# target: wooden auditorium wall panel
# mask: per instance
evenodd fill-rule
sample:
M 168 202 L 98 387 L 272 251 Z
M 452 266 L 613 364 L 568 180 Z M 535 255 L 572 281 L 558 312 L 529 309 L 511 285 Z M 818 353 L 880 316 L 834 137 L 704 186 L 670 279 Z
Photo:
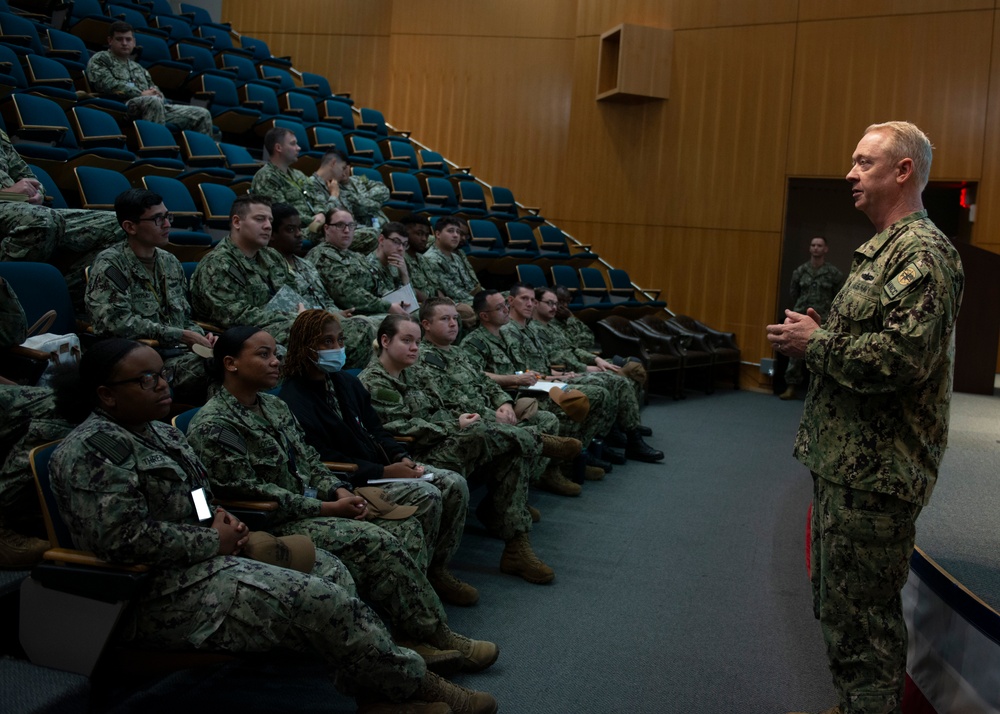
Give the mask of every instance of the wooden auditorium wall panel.
M 564 219 L 780 232 L 785 171 L 784 140 L 787 130 L 795 36 L 794 25 L 779 24 L 675 32 L 672 86 L 669 100 L 630 104 L 594 101 L 598 38 L 577 38 L 572 111 L 561 196 L 554 213 Z
M 389 36 L 393 0 L 367 0 L 360 2 L 353 0 L 288 0 L 282 3 L 271 0 L 223 0 L 222 17 L 241 33 L 259 37 L 259 33 L 328 35 L 348 34 Z
M 573 37 L 577 0 L 479 0 L 472 2 L 465 0 L 422 0 L 418 2 L 404 0 L 393 3 L 392 20 L 392 35 L 416 34 L 437 36 L 444 43 L 462 37 L 560 38 L 567 39 Z M 457 60 L 463 59 L 456 55 Z
M 799 21 L 803 22 L 817 20 L 913 14 L 952 12 L 967 10 L 993 9 L 995 0 L 840 0 L 833 2 L 826 0 L 799 0 Z
M 990 70 L 989 97 L 987 109 L 982 178 L 976 199 L 977 213 L 973 231 L 973 241 L 977 246 L 1000 254 L 1000 33 L 1000 12 L 994 14 L 993 31 L 992 65 Z M 1000 372 L 1000 362 L 998 362 L 998 372 Z
M 680 30 L 684 29 L 795 22 L 798 0 L 675 0 L 669 3 L 662 0 L 580 0 L 577 15 L 577 36 L 599 35 L 604 31 L 622 22 Z
M 392 92 L 385 109 L 388 122 L 414 131 L 414 138 L 461 164 L 470 165 L 474 173 L 488 182 L 511 187 L 523 204 L 550 206 L 558 190 L 559 168 L 565 152 L 572 80 L 572 39 L 414 35 L 393 35 L 391 51 Z
M 799 176 L 844 176 L 850 168 L 850 156 L 865 127 L 879 120 L 906 119 L 915 122 L 928 133 L 937 148 L 932 169 L 932 179 L 977 179 L 981 176 L 994 12 L 958 12 L 799 23 L 788 155 L 788 174 Z
M 714 327 L 736 333 L 745 360 L 756 362 L 762 357 L 771 357 L 772 350 L 764 335 L 764 326 L 772 321 L 775 301 L 774 288 L 777 282 L 781 239 L 780 233 L 649 226 L 625 226 L 613 223 L 601 224 L 564 221 L 560 224 L 570 233 L 594 237 L 594 249 L 610 263 L 627 269 L 634 283 L 645 288 L 659 288 L 670 309 L 675 313 L 692 315 Z

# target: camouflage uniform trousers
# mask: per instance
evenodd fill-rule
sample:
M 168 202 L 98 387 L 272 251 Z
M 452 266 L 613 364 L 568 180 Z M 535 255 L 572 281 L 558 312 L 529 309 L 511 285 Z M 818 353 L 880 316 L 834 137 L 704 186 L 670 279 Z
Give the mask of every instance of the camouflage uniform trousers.
M 0 261 L 23 261 L 46 262 L 53 255 L 66 228 L 66 221 L 60 211 L 23 202 L 2 202 L 0 206 L 0 235 L 4 236 L 0 244 Z
M 785 383 L 790 387 L 801 387 L 810 378 L 806 371 L 806 361 L 803 359 L 795 359 L 790 357 L 788 360 L 788 366 L 785 370 Z
M 518 425 L 540 440 L 540 434 L 561 435 L 559 417 L 544 408 L 540 402 L 538 411 L 532 417 L 520 421 Z M 540 456 L 533 462 L 534 466 L 531 470 L 531 481 L 535 482 L 540 479 L 552 460 L 548 457 Z
M 903 694 L 907 647 L 907 632 L 902 612 L 901 591 L 907 578 L 915 537 L 915 521 L 922 507 L 885 494 L 857 490 L 826 480 L 814 473 L 814 497 L 811 529 L 812 581 L 815 613 L 821 624 L 832 674 L 844 714 L 899 714 Z
M 615 412 L 604 407 L 609 404 L 610 396 L 605 388 L 592 384 L 576 384 L 572 386 L 584 393 L 590 402 L 590 410 L 585 420 L 579 423 L 572 420 L 561 407 L 547 397 L 539 400 L 540 408 L 556 416 L 558 420 L 560 436 L 575 438 L 580 440 L 584 448 L 588 447 L 595 437 L 606 434 L 611 428 L 615 420 Z M 531 396 L 530 392 L 524 394 Z
M 162 98 L 155 96 L 138 96 L 128 100 L 126 104 L 129 116 L 134 119 L 138 118 L 160 124 L 172 123 L 182 130 L 192 130 L 211 136 L 213 124 L 211 112 L 203 107 L 190 106 L 165 103 Z
M 399 527 L 414 529 L 423 537 L 419 522 L 413 517 L 397 521 L 381 519 L 376 522 L 333 517 L 320 517 L 287 522 L 268 529 L 276 535 L 303 534 L 310 537 L 318 549 L 326 550 L 342 561 L 350 571 L 364 599 L 375 604 L 386 612 L 394 629 L 410 637 L 426 642 L 447 620 L 441 603 L 426 577 L 427 561 L 417 563 L 411 556 L 411 549 L 405 547 L 398 533 Z
M 207 365 L 207 360 L 189 351 L 180 355 L 166 358 L 164 362 L 164 367 L 171 367 L 176 371 L 171 386 L 173 394 L 179 402 L 191 404 L 200 404 L 205 401 L 210 380 Z
M 634 381 L 613 372 L 589 372 L 566 381 L 578 389 L 582 385 L 596 385 L 605 389 L 610 397 L 607 403 L 619 427 L 626 431 L 630 431 L 641 426 L 641 421 L 638 398 L 633 387 Z
M 471 478 L 473 473 L 486 482 L 488 502 L 498 518 L 499 534 L 506 540 L 531 530 L 531 518 L 527 508 L 528 485 L 534 474 L 534 466 L 541 458 L 541 444 L 532 430 L 481 419 L 463 430 L 457 429 L 442 441 L 430 447 L 424 447 L 418 442 L 414 446 L 423 461 L 459 472 Z
M 331 667 L 337 687 L 346 694 L 374 691 L 395 700 L 405 700 L 413 695 L 427 669 L 418 654 L 395 645 L 376 614 L 357 597 L 353 580 L 345 566 L 329 554 L 317 549 L 315 567 L 310 575 L 238 557 L 238 563 L 188 587 L 165 596 L 150 598 L 138 604 L 135 613 L 136 639 L 145 645 L 173 649 L 191 647 L 234 652 L 259 652 L 277 648 L 319 653 Z M 230 589 L 218 580 L 235 581 L 235 598 L 220 621 L 211 618 L 211 603 L 218 588 Z
M 394 502 L 418 507 L 411 518 L 421 521 L 426 546 L 430 551 L 430 566 L 443 566 L 449 563 L 460 545 L 468 510 L 469 494 L 467 482 L 461 474 L 444 468 L 421 463 L 427 473 L 434 473 L 434 481 L 395 482 L 380 486 Z

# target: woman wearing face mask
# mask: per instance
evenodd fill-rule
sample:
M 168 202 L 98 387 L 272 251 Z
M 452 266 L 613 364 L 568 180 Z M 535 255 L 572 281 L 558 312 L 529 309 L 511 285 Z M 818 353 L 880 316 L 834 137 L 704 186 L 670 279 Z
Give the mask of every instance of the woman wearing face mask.
M 494 662 L 499 652 L 493 643 L 473 641 L 449 631 L 441 602 L 425 576 L 427 561 L 421 525 L 416 518 L 368 521 L 365 499 L 352 494 L 353 486 L 325 468 L 317 451 L 306 443 L 304 435 L 283 400 L 263 392 L 276 386 L 280 374 L 275 341 L 269 334 L 254 327 L 236 327 L 222 333 L 214 348 L 213 369 L 224 388 L 200 410 L 188 429 L 188 439 L 209 470 L 214 493 L 222 497 L 278 501 L 276 520 L 268 529 L 276 535 L 300 533 L 310 536 L 317 547 L 333 553 L 349 568 L 362 595 L 387 611 L 395 632 L 441 650 L 459 650 L 463 667 L 469 671 L 481 670 Z M 342 364 L 342 355 L 323 355 L 324 365 Z M 417 649 L 431 661 L 443 656 L 433 651 Z
M 345 361 L 344 335 L 338 317 L 323 310 L 308 310 L 298 316 L 290 332 L 283 368 L 285 379 L 279 395 L 288 405 L 302 427 L 308 444 L 316 449 L 323 460 L 355 462 L 359 470 L 349 476 L 352 486 L 364 486 L 372 479 L 394 478 L 405 480 L 381 486 L 395 502 L 418 507 L 415 517 L 421 520 L 427 545 L 431 550 L 428 577 L 442 600 L 457 605 L 473 605 L 478 599 L 478 590 L 453 576 L 446 567 L 460 544 L 470 495 L 464 476 L 445 469 L 415 463 L 404 445 L 398 442 L 384 429 L 365 388 L 356 377 L 341 371 Z M 433 473 L 433 481 L 416 480 L 426 473 Z

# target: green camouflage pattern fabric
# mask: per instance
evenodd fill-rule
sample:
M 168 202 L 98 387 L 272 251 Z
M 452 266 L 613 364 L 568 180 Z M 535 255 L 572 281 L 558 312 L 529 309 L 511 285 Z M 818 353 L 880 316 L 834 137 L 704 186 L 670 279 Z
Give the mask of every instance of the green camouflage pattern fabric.
M 600 387 L 588 385 L 582 390 L 590 401 L 590 411 L 586 419 L 581 423 L 575 422 L 543 392 L 527 390 L 520 390 L 517 395 L 536 398 L 539 402 L 539 407 L 558 418 L 558 435 L 579 439 L 586 448 L 596 435 L 607 433 L 613 423 L 613 414 L 605 406 L 609 400 L 607 392 Z M 470 333 L 463 341 L 461 348 L 470 362 L 484 372 L 501 375 L 511 375 L 519 371 L 506 339 L 499 335 L 495 335 L 484 327 L 480 326 Z
M 0 525 L 27 524 L 26 532 L 42 523 L 36 490 L 28 456 L 32 448 L 64 437 L 74 427 L 57 415 L 53 393 L 50 388 L 0 385 L 0 413 L 4 414 L 0 431 Z
M 374 296 L 380 297 L 399 288 L 404 284 L 399 269 L 391 265 L 383 265 L 374 251 L 364 257 L 368 270 L 367 281 L 364 275 L 357 275 L 358 281 Z
M 306 257 L 317 269 L 330 296 L 345 309 L 351 309 L 362 315 L 383 315 L 390 310 L 390 304 L 368 290 L 364 285 L 371 284 L 370 267 L 365 258 L 352 250 L 341 250 L 327 242 L 321 242 L 310 250 Z
M 437 288 L 427 271 L 422 254 L 411 255 L 409 252 L 404 252 L 404 258 L 411 283 L 414 289 L 422 291 L 429 297 L 433 297 L 437 295 Z
M 180 341 L 184 329 L 204 335 L 204 330 L 193 321 L 187 295 L 187 279 L 180 261 L 170 253 L 156 247 L 153 259 L 153 276 L 148 272 L 125 241 L 98 254 L 91 269 L 84 302 L 97 337 L 118 337 L 135 340 L 142 339 L 157 340 L 166 365 L 176 370 L 172 387 L 179 392 L 204 392 L 209 380 L 204 360 L 193 353 Z M 181 354 L 170 354 L 182 349 Z
M 152 566 L 148 586 L 126 612 L 121 637 L 146 646 L 170 649 L 205 649 L 236 652 L 257 652 L 280 648 L 317 653 L 335 670 L 338 686 L 348 694 L 361 689 L 378 691 L 396 700 L 412 696 L 426 670 L 419 655 L 396 646 L 376 615 L 357 598 L 351 577 L 339 560 L 319 549 L 313 573 L 308 575 L 240 557 L 217 555 L 219 540 L 216 531 L 198 524 L 189 492 L 198 487 L 209 488 L 204 467 L 178 430 L 154 421 L 135 434 L 98 412 L 73 431 L 55 452 L 50 463 L 53 493 L 77 547 L 93 551 L 99 557 L 117 563 L 143 563 Z
M 115 95 L 125 100 L 130 118 L 145 120 L 160 124 L 170 123 L 182 130 L 192 130 L 212 136 L 213 129 L 212 114 L 207 108 L 175 104 L 158 96 L 143 96 L 141 92 L 151 89 L 158 89 L 147 70 L 133 59 L 120 59 L 107 50 L 94 53 L 87 65 L 86 73 L 92 89 L 101 94 Z
M 919 505 L 926 505 L 934 487 L 940 461 L 946 447 L 954 355 L 954 327 L 964 288 L 964 275 L 957 251 L 921 210 L 893 224 L 857 249 L 847 282 L 832 303 L 829 315 L 807 343 L 805 361 L 813 375 L 794 449 L 795 457 L 823 478 L 858 490 L 879 492 Z
M 319 272 L 312 263 L 296 255 L 286 257 L 286 263 L 289 274 L 289 281 L 299 295 L 304 298 L 307 308 L 323 309 L 333 313 L 340 313 L 341 309 L 327 292 Z M 347 317 L 340 316 L 340 322 L 344 333 L 346 345 L 346 358 L 345 369 L 363 369 L 370 358 L 372 351 L 372 344 L 376 336 L 377 328 L 384 316 L 378 315 L 373 316 L 354 315 Z
M 433 285 L 445 296 L 455 301 L 471 305 L 474 294 L 482 289 L 476 274 L 464 253 L 456 251 L 449 256 L 439 250 L 436 246 L 432 245 L 423 255 L 423 263 L 425 272 Z
M 7 281 L 0 278 L 0 347 L 8 347 L 22 344 L 26 338 L 27 327 L 25 314 L 15 293 Z
M 406 370 L 398 377 L 391 376 L 377 359 L 373 359 L 359 377 L 372 397 L 372 404 L 387 430 L 393 433 L 415 437 L 413 451 L 422 461 L 459 472 L 470 478 L 474 473 L 485 480 L 491 507 L 498 517 L 501 536 L 507 540 L 531 530 L 531 517 L 527 510 L 528 485 L 533 475 L 532 464 L 541 458 L 541 444 L 527 430 L 481 419 L 465 429 L 458 428 L 458 415 L 463 412 L 450 410 L 413 377 L 412 369 Z
M 330 197 L 330 207 L 349 211 L 357 224 L 351 250 L 366 255 L 375 249 L 381 229 L 389 220 L 381 208 L 390 197 L 390 189 L 382 183 L 365 177 L 352 175 L 346 183 L 339 185 L 339 195 Z
M 285 259 L 275 250 L 267 247 L 260 249 L 254 258 L 246 257 L 228 235 L 201 259 L 191 279 L 191 302 L 195 315 L 224 330 L 237 325 L 255 325 L 268 332 L 280 343 L 287 341 L 288 332 L 296 316 L 296 311 L 278 311 L 269 306 L 269 302 L 288 281 L 288 273 Z
M 316 184 L 302 172 L 293 168 L 283 170 L 268 160 L 254 175 L 251 183 L 250 194 L 270 198 L 272 202 L 279 202 L 291 205 L 298 211 L 303 229 L 311 223 L 315 215 L 327 211 L 328 196 L 324 196 L 322 191 L 317 190 Z
M 305 442 L 304 434 L 285 403 L 274 395 L 259 394 L 260 416 L 243 406 L 224 388 L 200 410 L 189 426 L 189 441 L 208 468 L 216 494 L 241 499 L 278 501 L 277 521 L 271 531 L 278 535 L 300 533 L 311 537 L 317 547 L 331 552 L 346 564 L 365 598 L 373 601 L 388 612 L 393 626 L 424 641 L 446 621 L 442 606 L 426 577 L 428 557 L 421 521 L 415 516 L 400 520 L 378 520 L 374 522 L 319 516 L 320 500 L 333 500 L 337 488 L 351 487 L 323 465 L 317 452 Z M 306 487 L 317 488 L 317 498 L 304 495 Z
M 593 332 L 585 322 L 571 315 L 567 319 L 563 320 L 557 317 L 553 322 L 557 328 L 560 328 L 568 334 L 570 343 L 575 347 L 589 351 L 594 348 L 597 342 L 596 338 Z
M 856 490 L 814 475 L 814 501 L 811 526 L 811 577 L 815 613 L 821 624 L 835 687 L 840 697 L 842 711 L 863 714 L 899 713 L 904 689 L 907 648 L 907 632 L 901 604 L 901 592 L 909 573 L 909 564 L 915 541 L 915 523 L 922 506 L 881 493 Z
M 837 267 L 826 261 L 819 269 L 813 269 L 811 262 L 806 262 L 795 269 L 791 278 L 790 295 L 794 310 L 804 314 L 811 307 L 824 318 L 828 315 L 832 301 L 844 282 L 844 275 Z M 791 357 L 784 376 L 787 385 L 797 386 L 807 382 L 807 373 L 803 360 Z

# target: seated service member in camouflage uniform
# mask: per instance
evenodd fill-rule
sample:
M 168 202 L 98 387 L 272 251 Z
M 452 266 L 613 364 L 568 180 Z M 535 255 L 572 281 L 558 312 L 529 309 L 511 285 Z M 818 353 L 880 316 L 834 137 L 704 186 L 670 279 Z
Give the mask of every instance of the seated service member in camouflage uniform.
M 552 339 L 534 317 L 538 302 L 533 288 L 525 283 L 515 283 L 510 290 L 510 321 L 501 328 L 501 333 L 507 340 L 513 354 L 520 356 L 519 362 L 528 369 L 560 378 L 577 387 L 581 385 L 595 384 L 607 390 L 617 423 L 625 432 L 627 439 L 625 454 L 627 458 L 653 463 L 664 459 L 663 453 L 651 447 L 644 441 L 637 397 L 629 379 L 614 374 L 617 368 L 601 359 L 592 367 L 575 361 L 573 357 L 558 350 Z M 582 368 L 581 372 L 554 370 L 552 364 L 562 364 L 568 359 L 572 371 L 573 365 Z M 542 307 L 551 318 L 555 308 L 551 303 Z M 547 291 L 549 302 L 556 303 L 554 293 Z
M 387 313 L 406 314 L 406 307 L 398 302 L 391 304 L 381 299 L 381 294 L 375 294 L 374 290 L 384 287 L 372 273 L 372 265 L 362 256 L 351 250 L 356 224 L 351 213 L 341 209 L 332 209 L 327 215 L 324 231 L 325 241 L 315 246 L 306 257 L 318 270 L 330 295 L 339 304 L 363 315 L 383 315 Z
M 83 314 L 84 271 L 98 252 L 119 242 L 124 238 L 112 212 L 86 209 L 54 209 L 44 206 L 45 195 L 43 187 L 24 160 L 15 150 L 7 134 L 0 129 L 0 190 L 27 195 L 28 201 L 0 201 L 0 260 L 48 262 L 54 263 L 64 275 L 76 308 Z
M 302 223 L 311 234 L 317 233 L 325 220 L 324 215 L 329 206 L 329 194 L 301 172 L 291 167 L 299 157 L 300 149 L 296 135 L 288 128 L 274 127 L 265 134 L 264 145 L 268 160 L 253 176 L 250 193 L 256 196 L 265 197 L 274 202 L 291 204 L 299 213 Z
M 25 314 L 13 289 L 7 281 L 0 277 L 0 348 L 5 348 L 22 344 L 27 336 L 27 327 Z
M 99 253 L 90 272 L 86 295 L 86 305 L 96 334 L 100 337 L 121 337 L 129 339 L 149 339 L 158 341 L 156 348 L 168 368 L 174 369 L 173 394 L 179 402 L 199 404 L 204 401 L 208 384 L 205 360 L 192 352 L 189 347 L 197 344 L 209 348 L 215 343 L 215 334 L 207 333 L 193 321 L 187 297 L 187 279 L 177 258 L 161 248 L 168 243 L 172 217 L 158 194 L 144 189 L 131 189 L 116 197 L 115 214 L 127 237 L 126 241 Z
M 322 279 L 315 266 L 299 255 L 302 244 L 301 221 L 298 212 L 290 204 L 276 203 L 271 205 L 272 213 L 272 236 L 269 245 L 285 258 L 290 277 L 289 283 L 304 300 L 305 307 L 324 310 L 338 316 L 343 329 L 348 348 L 345 369 L 363 369 L 370 357 L 370 348 L 375 336 L 377 322 L 372 318 L 353 314 L 353 310 L 341 310 L 327 292 Z
M 125 100 L 130 118 L 147 120 L 159 124 L 171 123 L 181 130 L 192 130 L 211 136 L 213 132 L 212 116 L 209 110 L 202 107 L 174 104 L 164 98 L 162 91 L 156 86 L 147 70 L 131 58 L 135 45 L 132 25 L 122 21 L 116 21 L 109 26 L 108 49 L 94 54 L 87 63 L 86 74 L 91 86 L 97 93 L 120 96 Z
M 503 389 L 538 399 L 540 407 L 558 418 L 560 435 L 579 439 L 585 450 L 596 435 L 606 433 L 613 423 L 614 415 L 606 406 L 610 398 L 606 391 L 594 385 L 583 385 L 582 391 L 590 403 L 590 409 L 582 423 L 575 421 L 557 404 L 541 392 L 526 391 L 538 381 L 539 374 L 523 370 L 517 365 L 506 341 L 500 333 L 500 328 L 509 321 L 509 306 L 500 291 L 489 289 L 476 294 L 473 305 L 481 324 L 462 341 L 461 349 L 472 364 Z M 580 485 L 570 482 L 565 471 L 547 474 L 538 485 L 544 489 L 565 495 L 574 495 L 580 492 Z M 604 470 L 593 466 L 587 466 L 584 475 L 589 480 L 598 480 L 604 476 Z
M 255 324 L 268 331 L 279 342 L 284 342 L 296 314 L 303 309 L 302 305 L 275 304 L 272 300 L 284 286 L 290 282 L 285 259 L 269 245 L 272 219 L 269 198 L 244 194 L 234 201 L 230 213 L 231 233 L 200 260 L 191 280 L 191 300 L 195 315 L 222 329 L 241 324 Z
M 553 325 L 563 330 L 567 335 L 571 344 L 575 347 L 590 351 L 597 348 L 596 336 L 586 323 L 573 315 L 569 306 L 572 299 L 572 295 L 569 289 L 563 285 L 555 285 L 554 289 L 558 305 Z
M 844 282 L 844 275 L 835 265 L 826 262 L 828 246 L 825 237 L 817 236 L 810 240 L 810 260 L 795 269 L 791 277 L 790 294 L 794 312 L 805 314 L 811 306 L 822 318 L 827 315 L 833 299 Z M 799 359 L 790 359 L 785 373 L 786 389 L 779 397 L 784 400 L 795 399 L 797 388 L 805 383 L 807 377 L 803 361 Z
M 358 698 L 360 712 L 443 712 L 418 702 L 448 702 L 455 712 L 496 712 L 496 702 L 489 695 L 461 689 L 428 672 L 418 653 L 396 646 L 376 614 L 357 598 L 349 571 L 336 558 L 318 548 L 311 575 L 238 556 L 249 537 L 245 525 L 219 507 L 210 521 L 198 521 L 191 496 L 196 489 L 210 490 L 205 468 L 179 431 L 161 421 L 169 412 L 171 401 L 162 361 L 153 349 L 132 341 L 112 339 L 96 343 L 82 358 L 76 383 L 63 382 L 59 392 L 60 405 L 72 422 L 94 412 L 63 441 L 50 460 L 52 490 L 76 547 L 93 551 L 100 558 L 123 564 L 145 563 L 152 568 L 150 581 L 127 612 L 124 637 L 145 647 L 250 652 L 282 648 L 318 654 L 329 664 L 338 687 Z
M 365 254 L 370 253 L 375 247 L 377 239 L 388 219 L 381 207 L 390 199 L 390 190 L 384 183 L 353 174 L 348 158 L 339 149 L 331 149 L 323 158 L 323 162 L 317 173 L 320 179 L 325 181 L 330 194 L 330 207 L 343 209 L 352 214 L 357 224 L 352 250 Z
M 449 631 L 443 607 L 424 574 L 426 563 L 421 519 L 436 534 L 441 510 L 425 509 L 406 519 L 369 521 L 365 498 L 352 494 L 352 485 L 324 467 L 316 451 L 305 442 L 303 433 L 282 399 L 259 392 L 277 385 L 279 365 L 272 336 L 254 327 L 237 327 L 222 333 L 215 347 L 214 365 L 224 388 L 196 414 L 188 431 L 191 445 L 208 468 L 215 492 L 232 498 L 278 501 L 274 530 L 277 535 L 302 534 L 343 561 L 363 592 L 388 612 L 396 631 L 430 644 L 430 657 L 441 657 L 437 649 L 463 651 L 464 664 L 468 670 L 484 669 L 495 661 L 498 651 L 495 645 L 471 641 Z
M 430 223 L 426 216 L 414 214 L 408 214 L 399 220 L 406 228 L 408 239 L 408 247 L 404 257 L 413 287 L 421 304 L 428 298 L 438 296 L 438 291 L 427 273 L 424 263 L 424 255 L 428 249 L 428 240 L 430 233 Z
M 426 273 L 441 294 L 459 303 L 471 306 L 474 295 L 483 288 L 466 256 L 459 249 L 462 236 L 459 219 L 451 216 L 439 218 L 434 227 L 435 242 L 424 254 L 423 261 Z
M 303 430 L 306 441 L 324 461 L 350 462 L 357 465 L 358 470 L 346 477 L 354 487 L 365 486 L 370 479 L 395 478 L 401 481 L 382 485 L 383 489 L 394 502 L 417 506 L 419 512 L 432 511 L 432 518 L 421 518 L 426 543 L 431 550 L 428 578 L 443 601 L 459 605 L 472 605 L 480 598 L 476 589 L 452 576 L 447 567 L 461 541 L 469 499 L 468 487 L 463 476 L 443 468 L 418 463 L 411 459 L 404 444 L 399 443 L 383 427 L 377 413 L 373 410 L 368 392 L 356 377 L 340 370 L 346 359 L 345 338 L 338 318 L 323 310 L 308 310 L 297 318 L 291 330 L 282 369 L 285 380 L 278 396 L 287 403 Z M 415 481 L 426 473 L 433 474 L 433 482 Z M 372 356 L 369 344 L 365 355 Z
M 389 315 L 379 326 L 377 356 L 359 376 L 372 396 L 372 405 L 379 414 L 386 429 L 398 434 L 414 437 L 413 449 L 423 459 L 461 472 L 471 479 L 473 472 L 485 478 L 488 492 L 477 514 L 492 533 L 506 542 L 500 565 L 501 571 L 519 576 L 531 583 L 542 584 L 554 580 L 554 571 L 537 557 L 532 549 L 529 534 L 534 516 L 527 505 L 528 486 L 534 463 L 541 455 L 540 444 L 515 427 L 484 419 L 480 414 L 454 409 L 423 388 L 413 376 L 411 368 L 418 361 L 421 336 L 420 326 L 412 316 Z
M 787 309 L 785 323 L 767 326 L 767 338 L 781 353 L 804 360 L 812 377 L 795 446 L 795 456 L 813 472 L 814 492 L 811 535 L 814 608 L 821 625 L 839 705 L 828 711 L 843 714 L 900 713 L 907 651 L 907 632 L 900 598 L 914 544 L 916 518 L 932 493 L 947 440 L 954 357 L 954 330 L 964 288 L 964 274 L 957 250 L 927 217 L 920 197 L 929 177 L 933 148 L 924 133 L 906 121 L 868 126 L 852 157 L 853 166 L 847 176 L 856 206 L 872 221 L 878 233 L 855 252 L 850 275 L 825 316 L 810 308 L 805 315 Z

